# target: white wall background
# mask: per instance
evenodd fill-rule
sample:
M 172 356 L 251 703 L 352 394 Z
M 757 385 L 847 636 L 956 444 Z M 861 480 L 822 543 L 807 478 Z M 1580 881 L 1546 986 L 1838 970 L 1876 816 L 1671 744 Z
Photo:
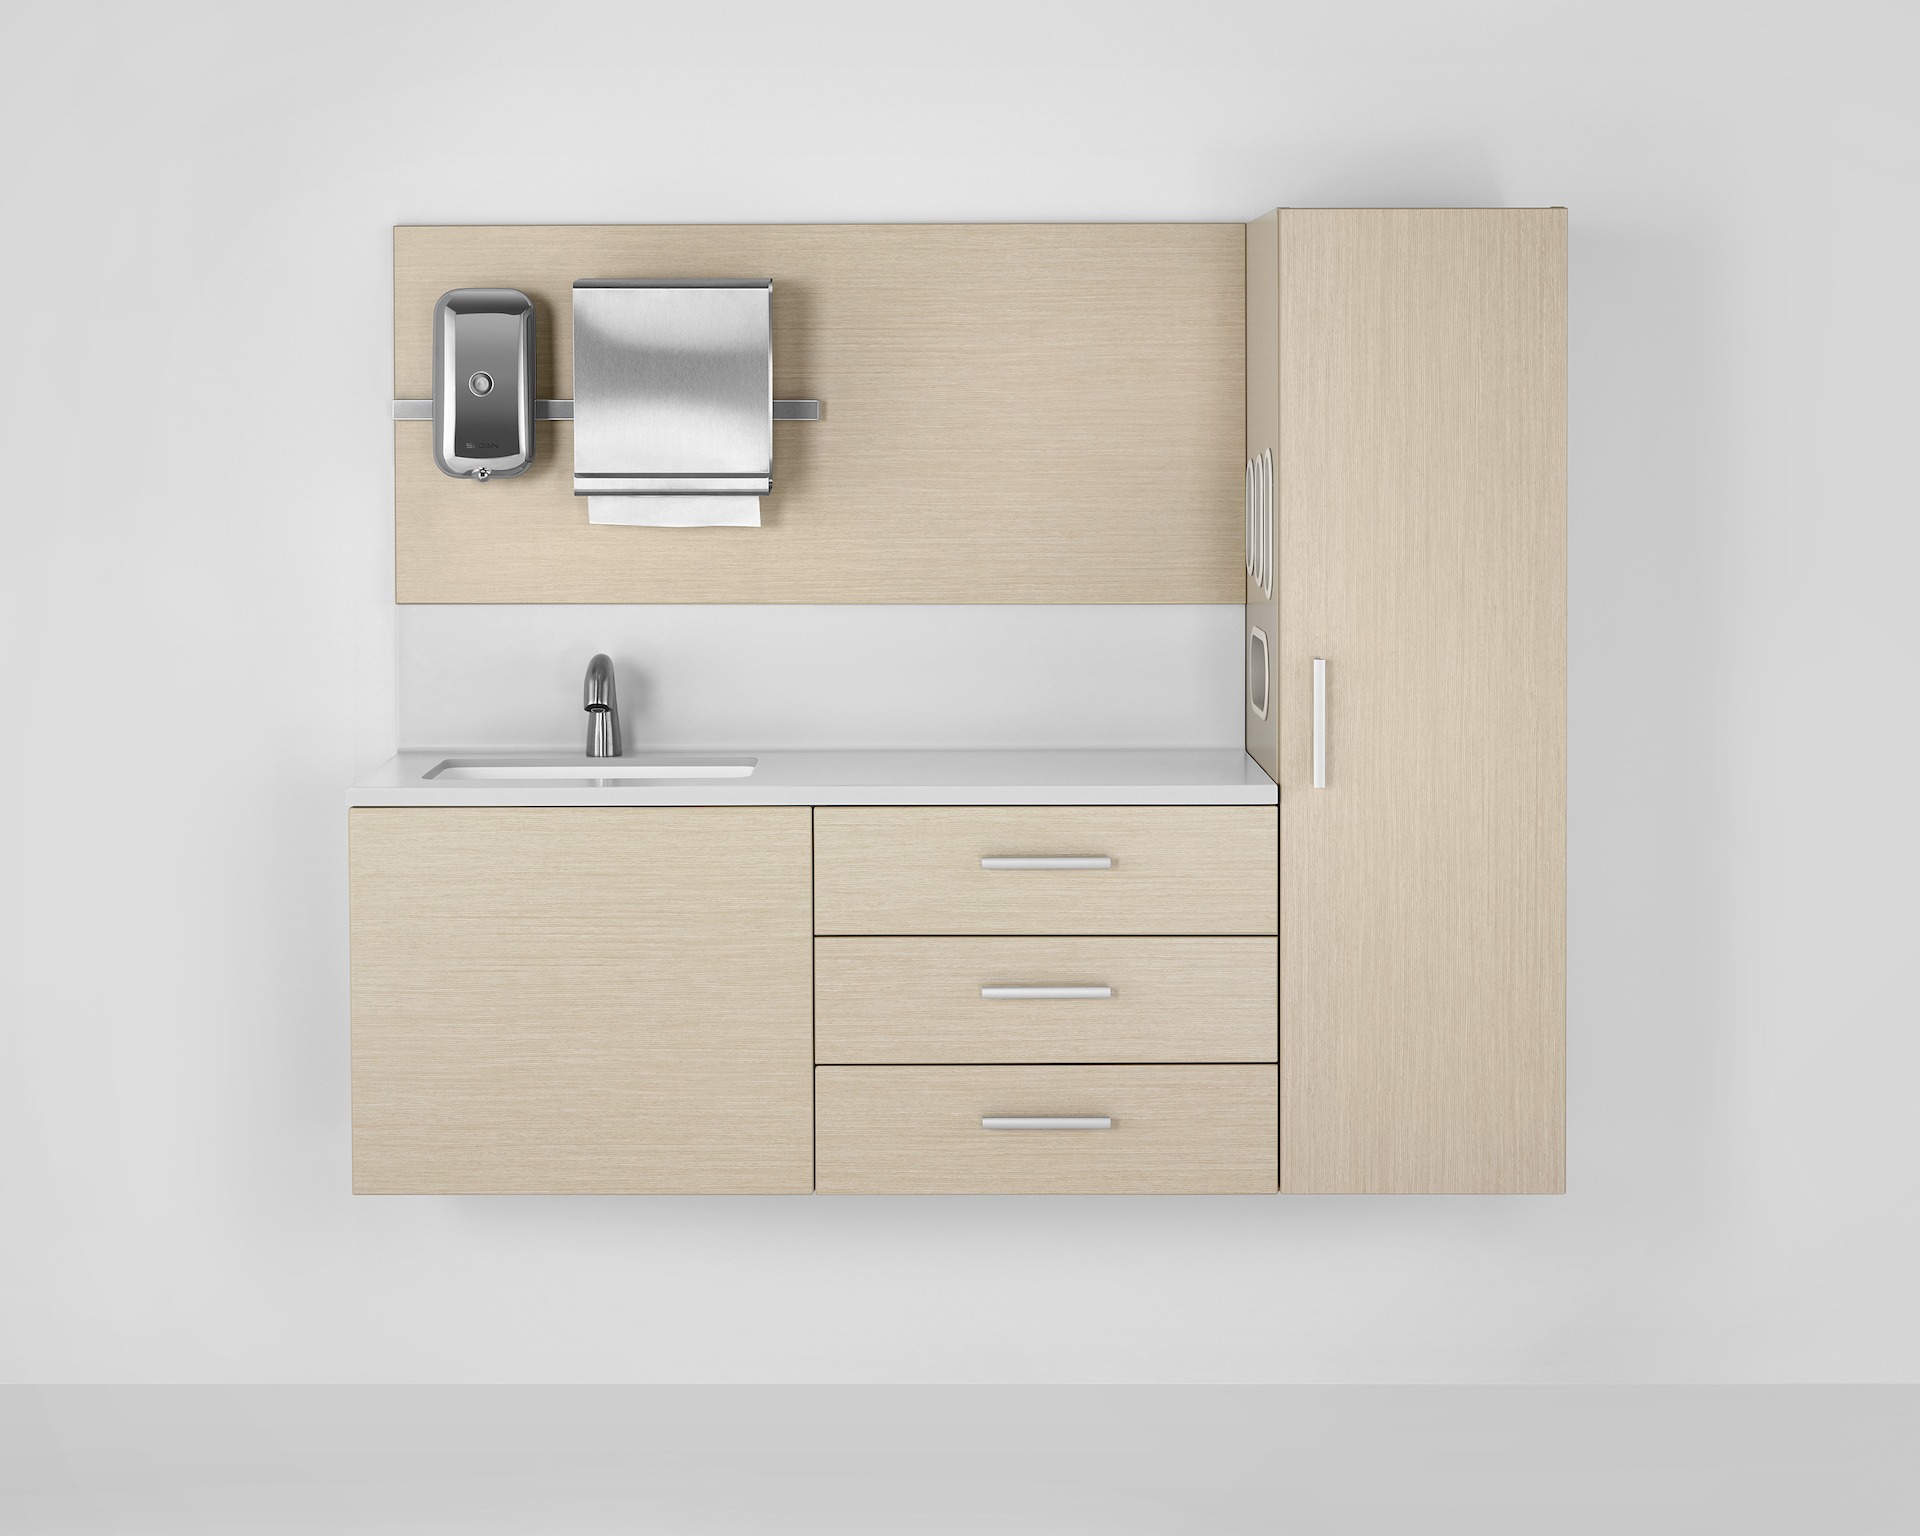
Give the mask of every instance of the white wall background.
M 1240 747 L 1244 741 L 1242 636 L 1245 610 L 1239 605 L 1065 606 L 583 605 L 410 605 L 396 609 L 396 738 L 401 748 L 583 749 L 586 730 L 581 700 L 585 662 L 599 651 L 611 655 L 627 750 L 700 747 L 744 750 L 873 747 Z
M 1911 1379 L 1920 1368 L 1916 731 L 1920 541 L 1914 461 L 1920 18 L 1895 3 L 835 5 L 46 6 L 12 15 L 4 99 L 7 325 L 0 612 L 0 1374 L 17 1379 L 1085 1380 L 1472 1381 Z M 1534 1200 L 356 1200 L 348 1195 L 342 787 L 394 746 L 395 620 L 390 604 L 389 227 L 397 221 L 1239 218 L 1281 203 L 1566 203 L 1572 210 L 1572 930 L 1570 1194 Z

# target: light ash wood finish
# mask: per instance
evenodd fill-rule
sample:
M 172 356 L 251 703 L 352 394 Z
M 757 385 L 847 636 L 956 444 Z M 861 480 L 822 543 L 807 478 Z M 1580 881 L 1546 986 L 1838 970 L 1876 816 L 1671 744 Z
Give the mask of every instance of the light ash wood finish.
M 1282 463 L 1279 447 L 1279 360 L 1282 341 L 1279 320 L 1279 213 L 1271 212 L 1247 226 L 1246 456 L 1250 459 L 1272 452 L 1277 479 Z M 1249 665 L 1252 629 L 1257 626 L 1267 638 L 1270 668 L 1278 668 L 1280 580 L 1277 571 L 1286 551 L 1276 532 L 1276 572 L 1270 595 L 1259 588 L 1250 573 L 1245 576 L 1245 616 L 1248 650 L 1243 651 L 1243 669 Z M 1279 720 L 1277 677 L 1269 682 L 1266 718 L 1259 718 L 1246 695 L 1251 681 L 1243 675 L 1243 706 L 1246 750 L 1269 776 L 1279 782 Z M 1275 506 L 1277 516 L 1280 500 L 1276 485 Z
M 1274 1193 L 1277 1184 L 1277 1078 L 1272 1066 L 1097 1066 L 821 1067 L 816 1073 L 818 1187 L 822 1193 Z M 1105 1115 L 1114 1121 L 1107 1131 L 987 1131 L 979 1121 L 994 1115 Z
M 456 286 L 517 286 L 537 304 L 540 396 L 571 395 L 571 282 L 581 277 L 772 277 L 775 395 L 823 400 L 823 420 L 775 426 L 775 491 L 763 501 L 763 528 L 670 530 L 593 526 L 572 490 L 572 424 L 541 424 L 529 473 L 479 486 L 442 476 L 432 462 L 429 423 L 395 424 L 396 596 L 401 603 L 583 602 L 996 603 L 1239 603 L 1244 402 L 1244 230 L 1240 224 L 1058 225 L 397 227 L 394 233 L 395 396 L 424 399 L 431 391 L 430 312 L 441 293 Z
M 1277 942 L 1270 938 L 821 938 L 815 945 L 815 1060 L 820 1063 L 871 1063 L 1268 1062 L 1277 1060 Z M 1107 986 L 1110 998 L 984 1000 L 982 987 L 1010 986 Z
M 829 935 L 1122 934 L 1208 935 L 1269 934 L 1277 932 L 1277 807 L 1207 807 L 817 808 L 814 825 L 816 932 Z M 1110 869 L 982 870 L 982 857 L 1102 856 L 1114 861 Z
M 811 941 L 809 933 L 809 812 L 804 808 L 698 809 L 359 808 L 350 813 L 354 1188 L 361 1193 L 805 1192 L 811 1188 Z
M 1281 210 L 1279 220 L 1282 914 L 1283 1187 L 1290 1192 L 1552 1192 L 1564 1188 L 1566 223 L 1564 210 Z M 1310 789 L 1312 658 L 1328 659 L 1327 789 Z

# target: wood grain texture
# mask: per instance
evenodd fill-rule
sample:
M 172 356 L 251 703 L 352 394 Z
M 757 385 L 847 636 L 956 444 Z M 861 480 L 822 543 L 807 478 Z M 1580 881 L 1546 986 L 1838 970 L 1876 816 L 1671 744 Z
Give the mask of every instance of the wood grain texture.
M 1566 224 L 1564 210 L 1282 210 L 1279 216 L 1282 941 L 1283 1188 L 1290 1192 L 1552 1192 L 1564 1188 L 1566 392 Z M 1328 659 L 1327 789 L 1310 788 L 1312 658 Z
M 1276 480 L 1283 467 L 1279 449 L 1279 359 L 1281 343 L 1279 308 L 1279 212 L 1271 212 L 1247 225 L 1246 454 L 1249 459 L 1273 452 Z M 1244 698 L 1248 680 L 1242 678 L 1246 750 L 1269 776 L 1279 781 L 1278 744 L 1280 711 L 1276 706 L 1277 686 L 1270 681 L 1267 716 L 1262 720 Z M 1270 665 L 1278 666 L 1280 582 L 1277 573 L 1270 593 L 1261 591 L 1250 573 L 1244 573 L 1245 620 L 1249 633 L 1256 625 L 1268 639 Z M 1286 555 L 1276 536 L 1276 572 Z
M 821 938 L 815 945 L 815 1060 L 820 1063 L 877 1063 L 1256 1062 L 1277 1060 L 1277 944 L 1272 938 L 1166 938 L 997 937 L 991 938 Z M 1064 1000 L 983 1000 L 983 986 L 1110 986 L 1111 998 Z
M 1277 806 L 1205 807 L 817 808 L 814 828 L 816 931 L 822 934 L 1267 935 L 1277 932 Z M 1104 870 L 982 870 L 983 856 L 1110 856 L 1114 866 Z
M 541 424 L 531 471 L 482 486 L 444 477 L 432 463 L 429 423 L 395 424 L 396 598 L 413 602 L 1239 603 L 1241 587 L 1241 472 L 1244 431 L 1244 227 L 1237 224 L 1061 225 L 397 227 L 394 232 L 395 394 L 408 399 L 431 394 L 431 309 L 442 291 L 461 286 L 517 286 L 537 304 L 540 396 L 571 395 L 571 282 L 584 277 L 756 276 L 773 278 L 775 395 L 823 400 L 822 421 L 775 425 L 775 492 L 764 500 L 762 529 L 665 530 L 592 526 L 571 488 L 571 424 Z
M 1276 1124 L 1278 1093 L 1276 1070 L 1269 1066 L 1120 1066 L 822 1067 L 816 1071 L 818 1187 L 822 1193 L 1274 1193 L 1277 1181 Z M 1115 1122 L 1107 1131 L 986 1131 L 979 1122 L 988 1115 L 1107 1115 Z
M 359 808 L 350 813 L 354 1190 L 365 1193 L 805 1192 L 811 1188 L 811 966 L 808 811 L 804 808 L 698 809 Z

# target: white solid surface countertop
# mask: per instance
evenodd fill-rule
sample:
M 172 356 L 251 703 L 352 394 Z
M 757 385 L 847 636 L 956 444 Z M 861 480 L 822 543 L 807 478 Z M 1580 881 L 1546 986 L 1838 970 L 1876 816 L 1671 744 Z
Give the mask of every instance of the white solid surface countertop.
M 699 806 L 800 805 L 1213 805 L 1278 803 L 1278 788 L 1241 747 L 1177 749 L 734 751 L 636 752 L 604 763 L 608 780 L 620 778 L 622 763 L 646 764 L 648 773 L 662 773 L 662 760 L 754 763 L 750 776 L 722 778 L 656 778 L 618 782 L 537 782 L 540 763 L 566 766 L 555 771 L 578 774 L 585 760 L 567 752 L 510 755 L 448 750 L 402 752 L 354 785 L 347 800 L 351 806 Z M 511 772 L 510 764 L 526 763 L 527 778 L 452 781 L 426 777 L 448 759 Z

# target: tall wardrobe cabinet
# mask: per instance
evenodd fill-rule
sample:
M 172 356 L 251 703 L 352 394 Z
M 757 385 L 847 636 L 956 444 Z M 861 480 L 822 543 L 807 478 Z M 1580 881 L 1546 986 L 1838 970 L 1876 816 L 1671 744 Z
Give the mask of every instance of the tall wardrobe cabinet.
M 1250 752 L 1280 784 L 1280 1181 L 1283 1192 L 1557 1192 L 1564 1187 L 1565 925 L 1566 218 L 1564 209 L 1280 210 L 1248 226 L 1247 737 Z

